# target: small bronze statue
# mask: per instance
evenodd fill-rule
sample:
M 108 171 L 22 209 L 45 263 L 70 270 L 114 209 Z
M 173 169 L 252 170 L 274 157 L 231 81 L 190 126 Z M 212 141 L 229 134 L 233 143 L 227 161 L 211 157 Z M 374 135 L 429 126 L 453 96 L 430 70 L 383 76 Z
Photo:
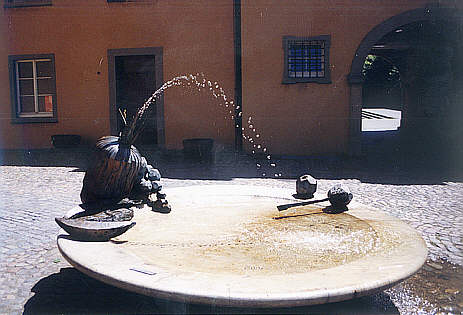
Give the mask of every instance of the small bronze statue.
M 296 182 L 296 192 L 293 196 L 298 199 L 309 199 L 313 198 L 315 191 L 316 193 L 317 187 L 317 180 L 310 175 L 306 174 L 299 177 Z
M 147 163 L 146 159 L 142 156 L 142 166 L 139 171 L 137 175 L 136 181 L 129 197 L 129 199 L 134 200 L 140 200 L 150 206 L 154 211 L 164 213 L 168 213 L 172 210 L 166 199 L 166 193 L 161 192 L 162 186 L 157 183 L 161 178 L 160 172 L 152 166 Z M 151 199 L 153 194 L 156 194 L 156 200 Z

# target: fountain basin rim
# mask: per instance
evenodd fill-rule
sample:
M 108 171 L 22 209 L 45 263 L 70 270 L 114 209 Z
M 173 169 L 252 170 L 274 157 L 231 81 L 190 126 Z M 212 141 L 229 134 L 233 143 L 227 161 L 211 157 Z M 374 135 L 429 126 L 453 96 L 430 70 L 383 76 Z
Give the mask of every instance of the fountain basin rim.
M 394 224 L 412 235 L 414 240 L 409 248 L 401 248 L 392 259 L 385 257 L 370 258 L 327 269 L 318 270 L 308 275 L 295 274 L 254 277 L 250 280 L 243 276 L 218 277 L 225 281 L 212 291 L 207 289 L 209 277 L 201 272 L 194 272 L 181 279 L 185 275 L 171 275 L 151 264 L 147 264 L 140 258 L 122 251 L 111 242 L 97 243 L 74 241 L 64 236 L 61 230 L 57 241 L 59 249 L 64 258 L 80 271 L 103 282 L 125 289 L 146 295 L 184 302 L 200 303 L 242 307 L 284 307 L 310 305 L 341 301 L 374 293 L 388 288 L 407 278 L 419 270 L 424 263 L 427 255 L 426 245 L 418 233 L 401 221 L 387 215 L 381 211 L 368 209 L 387 224 Z M 277 192 L 284 198 L 291 199 L 291 191 L 287 189 L 271 188 L 264 186 L 225 185 L 206 185 L 202 186 L 174 188 L 170 191 L 186 190 L 190 193 L 205 190 L 230 191 L 272 195 Z M 285 292 L 272 292 L 265 289 L 268 283 L 293 282 L 298 290 Z M 362 276 L 360 282 L 350 284 L 339 276 L 352 277 L 350 269 L 367 268 L 368 273 L 357 273 L 356 277 Z M 244 292 L 237 289 L 243 282 L 245 286 L 251 283 L 262 287 L 262 291 Z M 318 288 L 310 287 L 310 282 L 304 290 L 299 289 L 304 287 L 304 280 L 309 282 L 315 278 L 320 284 Z M 143 270 L 150 270 L 156 274 L 152 275 L 132 270 L 130 266 Z M 365 207 L 354 200 L 349 208 Z M 340 288 L 333 286 L 333 281 L 341 282 Z M 379 262 L 389 259 L 389 264 Z M 368 265 L 375 260 L 377 265 Z M 323 279 L 328 282 L 323 286 Z M 102 252 L 106 253 L 102 259 Z

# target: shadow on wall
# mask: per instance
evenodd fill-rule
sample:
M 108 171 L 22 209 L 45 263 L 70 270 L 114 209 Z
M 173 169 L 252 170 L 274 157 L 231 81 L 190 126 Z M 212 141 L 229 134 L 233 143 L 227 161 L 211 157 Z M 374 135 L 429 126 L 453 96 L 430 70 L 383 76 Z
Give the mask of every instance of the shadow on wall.
M 73 268 L 63 268 L 59 272 L 42 279 L 31 288 L 35 295 L 27 301 L 24 307 L 24 314 L 139 314 L 308 314 L 356 314 L 360 315 L 391 314 L 399 314 L 397 309 L 386 294 L 382 292 L 378 294 L 348 301 L 308 307 L 301 307 L 270 309 L 233 308 L 210 305 L 200 305 L 188 304 L 152 298 L 109 286 L 85 275 Z

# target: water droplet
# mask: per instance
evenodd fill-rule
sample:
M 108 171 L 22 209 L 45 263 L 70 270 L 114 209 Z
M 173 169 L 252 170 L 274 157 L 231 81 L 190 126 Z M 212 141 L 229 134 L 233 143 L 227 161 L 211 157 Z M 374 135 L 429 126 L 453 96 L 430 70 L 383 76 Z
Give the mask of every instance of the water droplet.
M 257 163 L 256 166 L 258 167 L 262 167 L 260 166 L 262 165 Z
M 261 147 L 260 143 L 257 147 L 259 150 Z
M 276 164 L 274 163 L 269 164 L 273 167 L 276 167 Z
M 236 128 L 239 128 L 239 125 L 237 123 Z
M 261 175 L 265 177 L 266 175 L 266 173 L 264 173 Z
M 259 138 L 261 136 L 258 134 L 256 134 L 256 138 Z
M 271 158 L 271 156 L 269 155 L 267 155 L 267 159 L 270 160 Z
M 252 150 L 252 154 L 255 154 L 255 152 L 256 151 Z
M 267 150 L 267 148 L 263 148 L 263 152 L 266 152 Z
M 248 126 L 251 130 L 253 127 L 253 125 L 251 124 Z
M 254 127 L 253 132 L 256 132 L 256 129 Z

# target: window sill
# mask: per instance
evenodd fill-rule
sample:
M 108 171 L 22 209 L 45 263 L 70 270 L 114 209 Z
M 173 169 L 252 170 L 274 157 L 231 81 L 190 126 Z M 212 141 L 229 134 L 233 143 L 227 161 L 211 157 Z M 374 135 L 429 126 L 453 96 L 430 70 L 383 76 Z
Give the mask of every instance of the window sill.
M 58 121 L 56 117 L 42 117 L 39 116 L 35 117 L 18 117 L 12 118 L 12 123 L 15 124 L 37 123 L 57 123 Z
M 306 83 L 313 83 L 326 84 L 330 84 L 333 82 L 328 78 L 305 78 L 307 79 L 299 78 L 284 78 L 282 82 L 282 84 L 287 84 Z
M 6 3 L 4 4 L 4 8 L 14 8 L 33 7 L 48 6 L 52 6 L 52 1 L 50 0 L 48 1 L 41 1 L 34 3 L 16 2 L 18 3 Z

